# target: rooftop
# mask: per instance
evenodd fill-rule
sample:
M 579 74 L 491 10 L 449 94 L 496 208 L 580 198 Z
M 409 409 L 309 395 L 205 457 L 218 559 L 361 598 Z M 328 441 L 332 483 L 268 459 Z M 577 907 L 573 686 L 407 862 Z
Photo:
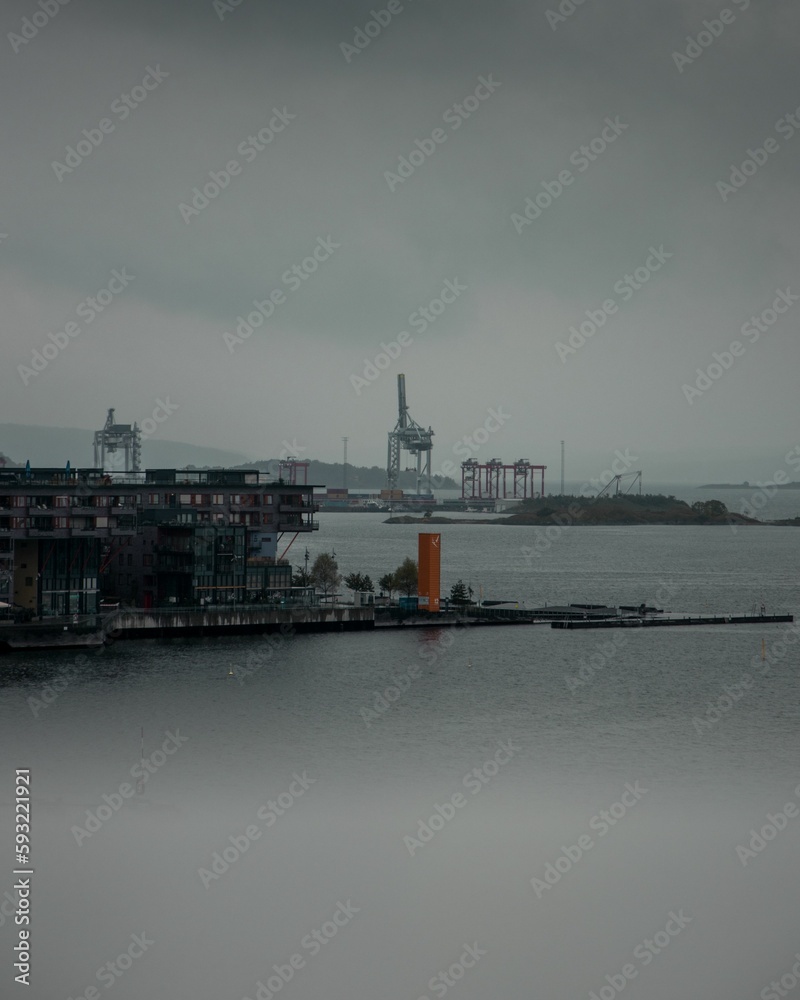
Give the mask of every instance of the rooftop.
M 0 485 L 11 486 L 30 484 L 57 486 L 76 486 L 83 483 L 95 487 L 162 485 L 211 486 L 263 485 L 272 484 L 307 490 L 315 488 L 313 484 L 291 483 L 255 469 L 150 469 L 140 472 L 107 472 L 96 468 L 72 469 L 68 466 L 56 468 L 34 468 L 0 469 Z

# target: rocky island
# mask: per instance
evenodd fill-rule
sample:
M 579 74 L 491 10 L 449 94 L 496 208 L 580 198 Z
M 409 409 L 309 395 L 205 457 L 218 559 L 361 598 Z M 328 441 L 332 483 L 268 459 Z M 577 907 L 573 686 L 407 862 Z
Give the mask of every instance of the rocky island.
M 426 515 L 419 517 L 406 515 L 389 517 L 385 523 L 402 524 L 484 524 L 488 523 L 532 526 L 564 523 L 594 525 L 638 525 L 659 524 L 682 525 L 785 525 L 800 526 L 800 518 L 765 522 L 729 510 L 723 502 L 715 499 L 690 504 L 670 496 L 650 494 L 644 495 L 603 496 L 599 498 L 579 496 L 549 496 L 523 502 L 513 515 L 482 518 L 467 518 Z

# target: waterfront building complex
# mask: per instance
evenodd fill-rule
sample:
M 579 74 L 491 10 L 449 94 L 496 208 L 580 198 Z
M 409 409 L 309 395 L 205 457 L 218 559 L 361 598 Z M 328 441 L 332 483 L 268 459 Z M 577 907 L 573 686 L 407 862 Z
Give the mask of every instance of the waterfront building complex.
M 291 483 L 248 469 L 164 470 L 110 474 L 98 469 L 0 468 L 0 603 L 35 616 L 94 614 L 103 600 L 120 601 L 138 607 L 197 606 L 285 599 L 292 584 L 292 566 L 283 557 L 298 534 L 318 529 L 313 485 Z

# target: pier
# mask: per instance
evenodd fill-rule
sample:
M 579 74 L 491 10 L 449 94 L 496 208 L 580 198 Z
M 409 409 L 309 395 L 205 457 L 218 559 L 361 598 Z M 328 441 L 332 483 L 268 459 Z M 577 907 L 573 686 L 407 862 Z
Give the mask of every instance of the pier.
M 789 623 L 794 622 L 794 616 L 790 614 L 764 615 L 744 615 L 696 615 L 649 617 L 635 616 L 588 620 L 572 619 L 574 620 L 551 621 L 551 628 L 564 629 L 665 627 L 742 624 Z

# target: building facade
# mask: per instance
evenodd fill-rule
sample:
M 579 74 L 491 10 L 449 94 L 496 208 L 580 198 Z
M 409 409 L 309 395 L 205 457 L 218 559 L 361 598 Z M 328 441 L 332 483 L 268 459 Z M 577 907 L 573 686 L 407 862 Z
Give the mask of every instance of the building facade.
M 140 607 L 171 605 L 188 606 L 259 600 L 291 587 L 291 566 L 281 558 L 298 533 L 316 530 L 314 486 L 283 483 L 253 470 L 148 470 L 142 473 L 109 474 L 97 469 L 74 470 L 58 469 L 0 470 L 0 601 L 36 615 L 88 614 L 97 612 L 101 597 L 113 598 Z

